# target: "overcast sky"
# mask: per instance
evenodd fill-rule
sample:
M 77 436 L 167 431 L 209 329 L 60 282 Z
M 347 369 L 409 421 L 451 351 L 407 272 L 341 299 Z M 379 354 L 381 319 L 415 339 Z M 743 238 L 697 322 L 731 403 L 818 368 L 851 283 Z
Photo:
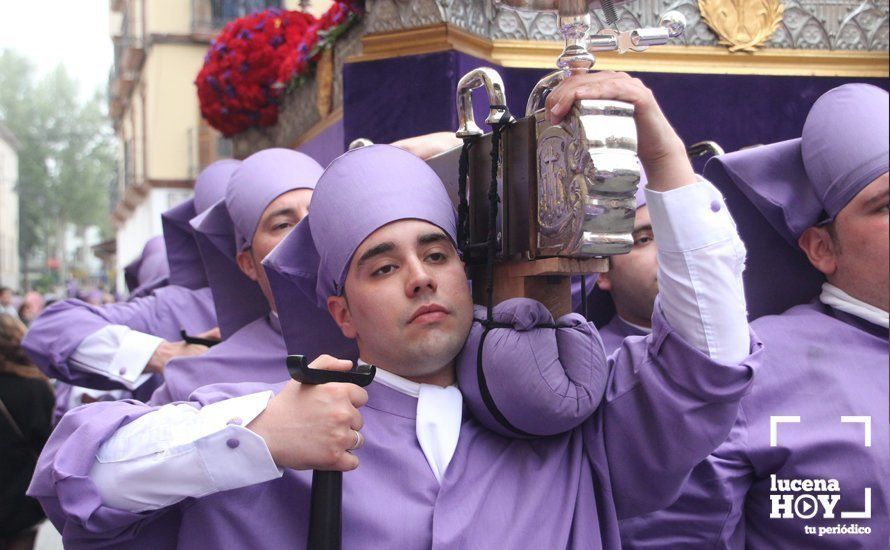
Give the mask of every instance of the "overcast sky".
M 58 63 L 63 63 L 71 74 L 79 81 L 82 97 L 88 97 L 98 88 L 104 93 L 113 56 L 112 45 L 109 34 L 109 0 L 0 0 L 0 50 L 12 48 L 32 60 L 41 75 L 52 70 Z

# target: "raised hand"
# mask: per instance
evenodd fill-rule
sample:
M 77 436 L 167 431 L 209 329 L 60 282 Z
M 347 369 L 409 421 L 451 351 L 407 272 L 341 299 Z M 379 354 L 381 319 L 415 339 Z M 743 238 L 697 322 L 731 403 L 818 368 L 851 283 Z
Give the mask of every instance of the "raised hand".
M 587 99 L 610 99 L 634 104 L 638 135 L 638 155 L 648 178 L 648 187 L 657 191 L 665 191 L 696 182 L 696 177 L 686 155 L 685 146 L 661 110 L 652 93 L 640 80 L 623 73 L 603 71 L 595 73 L 576 74 L 564 80 L 551 92 L 546 101 L 546 108 L 550 123 L 558 124 L 569 112 L 575 101 Z

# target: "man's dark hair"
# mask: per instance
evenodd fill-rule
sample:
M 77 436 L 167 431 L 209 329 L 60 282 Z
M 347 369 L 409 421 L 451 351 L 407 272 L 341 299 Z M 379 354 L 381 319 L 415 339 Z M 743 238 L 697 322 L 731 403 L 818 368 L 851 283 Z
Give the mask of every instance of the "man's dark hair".
M 9 287 L 4 286 L 0 286 L 0 294 L 6 293 L 8 290 L 8 292 L 12 292 L 12 289 Z

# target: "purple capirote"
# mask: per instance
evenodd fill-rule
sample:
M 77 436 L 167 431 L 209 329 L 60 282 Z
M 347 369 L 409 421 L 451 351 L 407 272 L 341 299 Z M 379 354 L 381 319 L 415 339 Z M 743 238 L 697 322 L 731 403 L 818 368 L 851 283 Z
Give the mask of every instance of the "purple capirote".
M 292 150 L 276 148 L 257 152 L 244 160 L 231 177 L 224 198 L 219 200 L 206 211 L 191 220 L 213 295 L 222 336 L 226 338 L 241 328 L 270 313 L 270 306 L 259 285 L 244 274 L 237 265 L 236 254 L 250 247 L 257 227 L 266 208 L 282 194 L 298 189 L 313 189 L 322 171 L 321 166 L 310 157 Z
M 195 241 L 194 231 L 189 222 L 193 218 L 204 211 L 224 196 L 229 177 L 240 164 L 239 160 L 225 159 L 211 164 L 200 173 L 195 184 L 195 196 L 164 212 L 161 216 L 170 274 L 170 284 L 185 287 L 193 290 L 208 286 L 205 268 Z
M 323 171 L 321 165 L 307 155 L 292 150 L 280 148 L 271 148 L 255 153 L 243 161 L 243 165 L 233 174 L 225 194 L 225 201 L 235 227 L 235 235 L 237 250 L 243 250 L 251 246 L 254 234 L 264 211 L 272 201 L 287 191 L 304 188 L 313 189 Z
M 887 92 L 871 85 L 849 84 L 830 90 L 817 100 L 807 117 L 801 138 L 743 150 L 713 158 L 707 163 L 706 176 L 719 165 L 777 231 L 794 246 L 805 229 L 823 221 L 833 219 L 848 202 L 866 186 L 888 170 L 888 125 L 890 121 Z
M 864 187 L 886 172 L 890 163 L 890 104 L 887 91 L 869 84 L 848 84 L 833 89 L 822 95 L 811 108 L 804 125 L 801 140 L 801 151 L 804 166 L 810 183 L 829 218 L 833 219 Z
M 124 275 L 130 298 L 148 295 L 154 290 L 168 284 L 169 276 L 169 269 L 163 236 L 151 237 L 146 243 L 139 257 L 124 268 Z
M 807 117 L 802 137 L 734 152 L 709 159 L 703 175 L 722 192 L 748 250 L 747 267 L 744 275 L 749 320 L 768 314 L 778 314 L 795 305 L 806 303 L 818 293 L 824 278 L 811 264 L 797 244 L 800 236 L 807 228 L 833 219 L 858 192 L 888 170 L 888 93 L 875 87 L 863 84 L 850 84 L 833 89 L 818 99 Z

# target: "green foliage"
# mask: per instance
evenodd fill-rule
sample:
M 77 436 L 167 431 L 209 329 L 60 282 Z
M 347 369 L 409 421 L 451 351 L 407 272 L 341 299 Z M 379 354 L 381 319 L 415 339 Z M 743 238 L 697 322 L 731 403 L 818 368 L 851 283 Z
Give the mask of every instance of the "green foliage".
M 61 65 L 40 80 L 36 80 L 34 67 L 27 59 L 12 51 L 2 51 L 0 55 L 0 117 L 24 145 L 19 152 L 20 252 L 23 256 L 54 241 L 59 229 L 69 223 L 79 227 L 97 226 L 104 227 L 108 224 L 108 188 L 114 176 L 114 136 L 103 110 L 103 98 L 98 92 L 86 102 L 79 100 L 77 82 Z

